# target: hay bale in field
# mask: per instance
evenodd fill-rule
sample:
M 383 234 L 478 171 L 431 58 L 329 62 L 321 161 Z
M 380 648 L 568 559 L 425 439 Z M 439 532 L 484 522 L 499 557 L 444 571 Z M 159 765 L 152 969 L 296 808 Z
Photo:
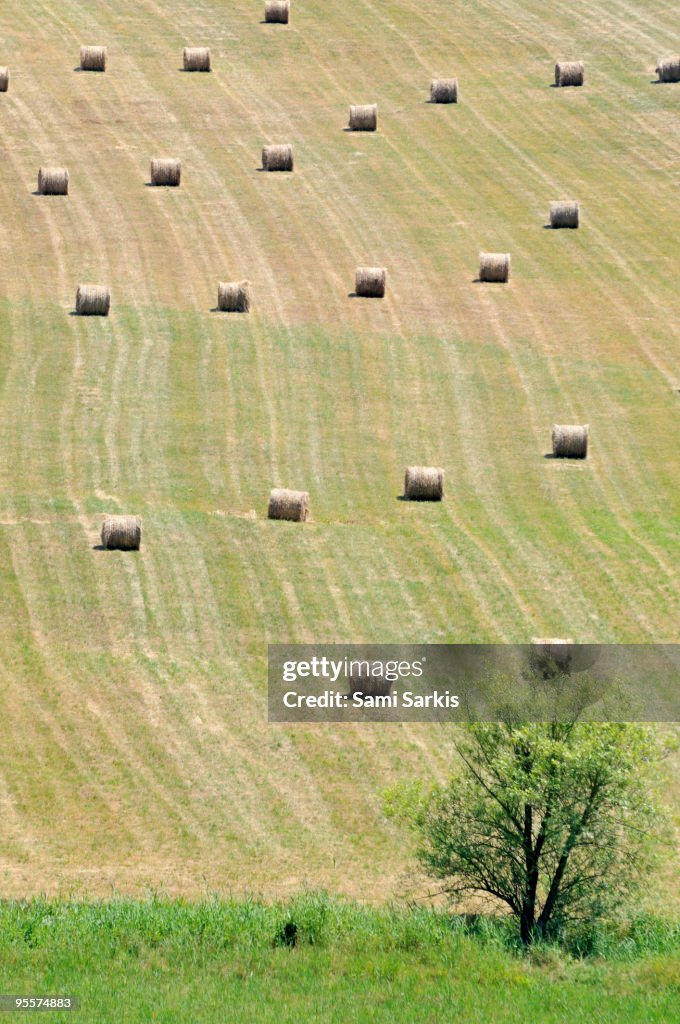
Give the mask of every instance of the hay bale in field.
M 550 212 L 550 224 L 553 229 L 558 229 L 565 228 L 576 229 L 579 227 L 580 211 L 579 203 L 574 201 L 559 201 L 551 203 Z
M 92 285 L 80 285 L 77 290 L 76 299 L 76 311 L 78 315 L 85 316 L 108 316 L 110 308 L 110 291 L 107 287 Z
M 444 470 L 439 467 L 411 466 L 405 469 L 404 492 L 404 497 L 409 500 L 424 501 L 441 501 L 444 493 Z
M 290 16 L 290 5 L 289 0 L 266 0 L 265 7 L 265 21 L 268 23 L 273 23 L 288 24 Z
M 432 80 L 430 87 L 430 102 L 438 104 L 448 104 L 457 103 L 458 99 L 458 87 L 457 78 Z
M 41 167 L 38 173 L 38 192 L 42 195 L 67 195 L 69 187 L 69 173 L 67 169 L 55 167 Z
M 659 81 L 666 83 L 680 82 L 680 55 L 666 59 L 660 60 L 656 70 Z
M 262 169 L 266 171 L 283 172 L 292 172 L 294 167 L 292 146 L 288 144 L 282 144 L 280 145 L 268 145 L 263 147 L 262 154 Z
M 101 534 L 102 545 L 109 550 L 120 550 L 124 551 L 139 550 L 141 545 L 142 523 L 141 517 L 129 515 L 110 515 L 105 517 L 102 527 Z
M 511 258 L 510 254 L 498 253 L 480 253 L 480 261 L 479 280 L 483 282 L 504 283 L 508 282 L 510 275 L 510 270 Z
M 355 281 L 355 292 L 357 296 L 363 297 L 380 298 L 384 297 L 386 286 L 386 269 L 375 267 L 358 267 L 356 270 Z
M 183 51 L 183 67 L 185 72 L 211 72 L 211 58 L 210 49 L 206 47 L 185 47 Z
M 0 92 L 7 92 L 9 87 L 9 83 L 10 73 L 8 67 L 0 67 Z
M 309 518 L 309 496 L 308 492 L 292 490 L 281 488 L 276 488 L 271 491 L 268 508 L 268 518 L 271 519 L 304 522 Z
M 179 187 L 181 178 L 181 163 L 179 159 L 166 158 L 161 159 L 152 159 L 150 171 L 150 180 L 152 185 L 156 186 Z
M 348 694 L 352 697 L 356 694 L 361 694 L 372 697 L 379 696 L 387 696 L 390 692 L 394 684 L 377 673 L 358 671 L 349 676 L 348 681 Z M 371 667 L 367 663 L 367 668 Z
M 533 638 L 532 647 L 529 653 L 529 664 L 532 671 L 540 675 L 545 679 L 552 678 L 559 674 L 568 674 L 571 667 L 573 655 L 573 640 L 556 638 Z
M 250 310 L 249 281 L 242 281 L 240 282 L 220 282 L 218 285 L 218 309 L 222 311 L 246 313 Z
M 580 86 L 584 84 L 585 69 L 583 61 L 570 61 L 568 62 L 557 62 L 555 66 L 555 85 L 559 87 Z
M 106 72 L 107 56 L 107 48 L 103 46 L 80 46 L 80 69 L 84 71 L 101 72 Z
M 349 107 L 349 129 L 352 131 L 358 131 L 375 132 L 377 129 L 377 104 L 371 104 L 369 105 L 354 105 Z
M 566 458 L 585 459 L 587 456 L 589 436 L 589 424 L 583 425 L 554 425 L 552 429 L 552 437 L 553 457 L 558 458 Z

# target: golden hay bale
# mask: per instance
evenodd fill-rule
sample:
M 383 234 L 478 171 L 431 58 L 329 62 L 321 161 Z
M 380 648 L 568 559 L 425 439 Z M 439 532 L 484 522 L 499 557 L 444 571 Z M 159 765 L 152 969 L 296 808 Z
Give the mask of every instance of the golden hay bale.
M 92 285 L 80 285 L 77 290 L 76 299 L 76 311 L 78 315 L 85 316 L 108 316 L 110 308 L 110 291 L 107 287 Z
M 353 131 L 362 131 L 373 132 L 377 130 L 377 104 L 371 104 L 369 105 L 358 105 L 350 106 L 349 111 L 349 128 Z
M 444 493 L 444 470 L 438 467 L 410 466 L 405 469 L 404 492 L 404 497 L 409 500 L 424 501 L 441 501 Z
M 380 298 L 384 297 L 386 286 L 386 269 L 374 267 L 358 267 L 356 270 L 355 283 L 355 292 L 357 296 L 364 297 Z
M 529 663 L 532 670 L 546 678 L 552 677 L 560 673 L 568 673 L 572 662 L 574 641 L 570 639 L 550 638 L 533 638 L 532 643 L 532 648 L 529 654 Z
M 552 429 L 552 440 L 553 454 L 555 458 L 566 458 L 585 459 L 587 456 L 589 436 L 589 424 L 584 425 L 554 425 Z
M 106 72 L 107 56 L 107 48 L 102 46 L 81 46 L 80 51 L 80 67 L 82 71 L 102 72 Z
M 575 201 L 560 201 L 551 203 L 550 212 L 550 224 L 553 229 L 568 228 L 575 229 L 579 227 L 580 211 L 579 203 Z
M 163 159 L 152 159 L 151 163 L 150 174 L 151 184 L 155 186 L 179 187 L 181 178 L 181 162 L 177 159 L 165 158 Z
M 363 694 L 367 696 L 387 696 L 391 691 L 394 684 L 377 673 L 358 671 L 350 675 L 347 681 L 350 696 L 354 696 L 354 694 Z M 368 662 L 366 668 L 370 668 Z
M 457 78 L 432 80 L 430 87 L 430 103 L 447 104 L 458 103 L 458 87 Z
M 574 86 L 583 86 L 585 71 L 583 61 L 573 61 L 569 62 L 558 62 L 555 66 L 555 83 L 557 87 Z
M 67 195 L 69 187 L 69 173 L 67 169 L 54 167 L 41 167 L 38 173 L 38 192 L 42 195 Z
M 120 550 L 124 551 L 139 550 L 141 545 L 142 525 L 142 517 L 127 515 L 111 515 L 105 517 L 102 527 L 101 534 L 102 545 L 109 550 Z
M 240 282 L 218 283 L 218 309 L 222 311 L 248 313 L 250 309 L 249 281 L 242 281 Z
M 266 0 L 265 7 L 265 21 L 268 23 L 273 23 L 288 24 L 290 16 L 290 5 L 289 0 Z
M 498 253 L 480 253 L 480 263 L 479 280 L 483 282 L 505 283 L 509 281 L 511 258 L 510 254 Z
M 282 488 L 276 488 L 271 491 L 268 508 L 268 518 L 271 519 L 304 522 L 309 518 L 309 492 L 291 490 Z
M 185 47 L 183 51 L 183 66 L 185 72 L 211 72 L 211 58 L 210 49 L 206 47 Z
M 288 144 L 283 144 L 279 145 L 268 145 L 263 147 L 262 154 L 262 168 L 266 171 L 292 172 L 294 167 L 292 146 Z
M 0 67 L 0 92 L 7 92 L 9 87 L 9 83 L 10 73 L 8 67 Z
M 660 60 L 656 70 L 660 82 L 680 82 L 680 56 L 674 57 Z

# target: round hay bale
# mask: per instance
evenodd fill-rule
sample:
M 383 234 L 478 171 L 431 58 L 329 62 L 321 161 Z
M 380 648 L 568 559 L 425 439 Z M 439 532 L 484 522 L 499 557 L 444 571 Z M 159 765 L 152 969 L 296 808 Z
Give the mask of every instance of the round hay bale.
M 245 313 L 249 312 L 250 308 L 249 285 L 248 281 L 221 283 L 218 284 L 218 309 L 221 311 Z
M 430 87 L 430 102 L 440 104 L 450 104 L 457 103 L 458 99 L 458 87 L 457 78 L 432 80 Z
M 585 71 L 583 61 L 572 61 L 568 62 L 557 62 L 555 66 L 555 85 L 559 87 L 576 86 L 583 86 Z
M 355 292 L 358 297 L 381 298 L 385 296 L 386 282 L 386 269 L 374 267 L 358 267 L 356 271 L 355 282 Z
M 9 83 L 10 73 L 8 67 L 0 67 L 0 92 L 7 92 L 9 88 Z
M 108 316 L 110 308 L 110 291 L 107 287 L 92 285 L 81 285 L 77 287 L 76 302 L 76 311 L 78 315 L 85 316 Z
M 377 129 L 377 104 L 371 104 L 369 105 L 358 105 L 350 106 L 349 111 L 349 127 L 351 131 L 358 131 L 375 132 Z
M 309 492 L 291 490 L 282 488 L 276 488 L 271 491 L 268 508 L 268 519 L 285 520 L 297 522 L 305 522 L 309 517 Z
M 366 674 L 358 672 L 350 675 L 348 679 L 348 694 L 351 698 L 356 694 L 362 694 L 373 697 L 378 696 L 387 696 L 390 692 L 394 684 L 379 674 L 369 673 Z
M 38 173 L 38 192 L 42 195 L 67 195 L 69 188 L 69 173 L 67 169 L 54 167 L 41 167 Z
M 288 24 L 290 16 L 290 5 L 289 0 L 266 0 L 265 7 L 265 21 L 268 23 L 273 23 Z
M 292 146 L 288 144 L 282 144 L 280 145 L 268 145 L 263 147 L 262 154 L 262 167 L 264 171 L 287 172 L 292 172 L 294 167 Z
M 511 258 L 510 254 L 496 253 L 480 253 L 480 261 L 479 280 L 483 282 L 502 283 L 507 283 L 510 276 L 510 270 Z
M 139 550 L 141 545 L 142 525 L 142 517 L 129 515 L 110 515 L 105 517 L 102 527 L 101 534 L 102 545 L 108 550 L 120 550 L 124 551 Z
M 107 48 L 103 46 L 80 46 L 80 67 L 82 71 L 102 72 L 106 72 L 107 56 Z
M 409 500 L 424 501 L 441 501 L 444 493 L 444 470 L 439 467 L 411 466 L 405 469 L 404 492 L 404 497 Z
M 667 83 L 680 82 L 680 55 L 666 59 L 660 60 L 656 70 L 659 81 Z
M 529 653 L 529 665 L 536 670 L 546 678 L 553 676 L 559 672 L 567 674 L 577 674 L 586 672 L 598 662 L 602 652 L 601 645 L 576 643 L 571 639 L 553 638 L 534 638 Z
M 579 203 L 574 201 L 559 201 L 551 203 L 550 212 L 550 224 L 553 229 L 559 229 L 563 228 L 576 229 L 579 227 L 580 211 Z
M 568 674 L 571 668 L 574 642 L 572 639 L 549 638 L 532 639 L 532 647 L 529 653 L 529 664 L 532 671 L 544 678 L 552 678 L 559 674 Z
M 555 458 L 566 458 L 583 459 L 587 458 L 589 435 L 589 424 L 584 425 L 554 425 L 552 429 L 552 440 L 553 454 Z
M 181 163 L 179 159 L 166 158 L 161 159 L 152 159 L 150 171 L 150 180 L 152 185 L 156 186 L 179 187 L 181 178 Z
M 206 47 L 185 47 L 183 51 L 183 66 L 185 72 L 211 72 L 211 58 L 210 49 Z

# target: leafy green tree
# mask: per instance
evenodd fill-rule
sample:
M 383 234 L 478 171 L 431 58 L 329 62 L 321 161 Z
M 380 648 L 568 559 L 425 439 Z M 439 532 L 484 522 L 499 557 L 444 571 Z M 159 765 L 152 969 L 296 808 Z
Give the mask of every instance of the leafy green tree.
M 566 922 L 600 919 L 628 897 L 651 864 L 660 816 L 653 797 L 654 779 L 663 749 L 656 729 L 635 724 L 545 723 L 477 724 L 464 728 L 457 744 L 458 766 L 448 783 L 427 793 L 414 787 L 391 792 L 387 810 L 408 821 L 417 834 L 419 859 L 427 874 L 442 881 L 442 888 L 455 900 L 482 896 L 506 905 L 518 921 L 520 937 L 525 944 L 554 933 Z

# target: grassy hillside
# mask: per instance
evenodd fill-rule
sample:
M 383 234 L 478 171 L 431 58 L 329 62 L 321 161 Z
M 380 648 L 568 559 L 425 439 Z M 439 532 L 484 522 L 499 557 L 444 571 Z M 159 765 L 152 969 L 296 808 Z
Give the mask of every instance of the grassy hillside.
M 338 5 L 296 0 L 290 27 L 261 25 L 261 4 L 245 0 L 4 1 L 0 15 L 0 63 L 11 65 L 11 90 L 0 98 L 0 534 L 0 881 L 4 892 L 165 888 L 186 893 L 227 886 L 279 893 L 307 881 L 370 898 L 393 892 L 404 863 L 402 839 L 381 817 L 379 789 L 402 774 L 445 771 L 451 744 L 429 726 L 276 729 L 265 724 L 266 643 L 276 641 L 526 641 L 535 635 L 571 635 L 583 641 L 679 641 L 677 540 L 680 518 L 678 277 L 680 86 L 652 85 L 657 58 L 680 50 L 680 26 L 666 2 L 494 0 L 453 5 L 446 0 L 356 0 Z M 137 556 L 95 550 L 103 511 L 143 514 L 145 543 Z M 406 463 L 442 464 L 447 473 L 447 500 L 431 507 L 398 502 Z M 554 422 L 590 422 L 593 454 L 584 465 L 545 460 Z M 299 527 L 265 520 L 268 491 L 275 484 L 310 490 L 314 523 Z M 251 279 L 254 309 L 247 318 L 213 313 L 219 279 Z M 111 285 L 113 314 L 105 320 L 69 316 L 81 281 Z M 480 249 L 512 252 L 513 276 L 508 288 L 475 284 Z M 381 303 L 348 297 L 358 264 L 386 265 L 389 291 Z M 584 222 L 578 233 L 544 230 L 551 199 L 579 198 Z M 291 141 L 297 164 L 293 176 L 258 172 L 261 145 Z M 159 155 L 182 158 L 181 190 L 147 188 L 149 160 Z M 41 164 L 64 164 L 72 177 L 68 199 L 33 195 Z M 345 133 L 348 104 L 377 101 L 381 120 L 375 136 Z M 554 59 L 586 60 L 585 89 L 551 89 Z M 461 100 L 455 108 L 425 103 L 432 76 L 458 74 Z M 80 43 L 107 44 L 110 64 L 105 76 L 75 72 Z M 214 74 L 190 76 L 179 71 L 183 45 L 211 45 Z

